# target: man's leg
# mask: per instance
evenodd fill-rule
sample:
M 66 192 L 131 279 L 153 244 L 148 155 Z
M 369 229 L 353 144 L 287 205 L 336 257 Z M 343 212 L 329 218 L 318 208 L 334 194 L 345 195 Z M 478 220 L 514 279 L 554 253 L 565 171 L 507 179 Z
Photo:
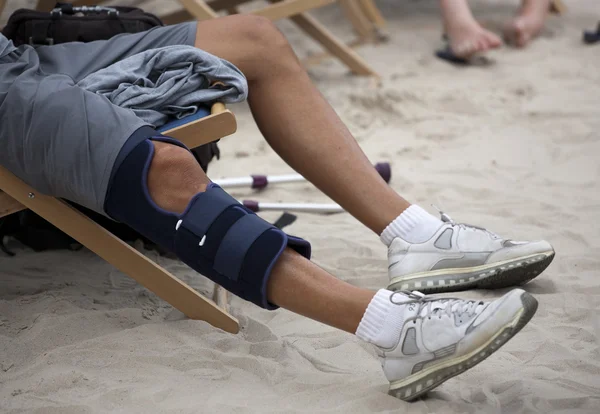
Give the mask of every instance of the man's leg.
M 250 16 L 232 16 L 198 23 L 196 46 L 231 62 L 241 69 L 248 79 L 249 89 L 249 103 L 254 117 L 263 135 L 275 151 L 293 168 L 346 209 L 360 221 L 378 234 L 410 204 L 402 198 L 383 181 L 335 112 L 314 86 L 285 38 L 271 22 L 260 17 Z
M 324 271 L 288 248 L 274 267 L 268 288 L 268 296 L 271 302 L 302 315 L 352 333 L 356 331 L 364 312 L 375 292 L 355 287 L 332 277 Z M 195 194 L 206 190 L 210 180 L 198 166 L 193 156 L 184 149 L 166 143 L 154 142 L 155 152 L 148 174 L 148 187 L 151 196 L 158 206 L 166 210 L 182 214 Z M 336 292 L 336 301 L 329 300 L 332 292 Z
M 232 62 L 241 69 L 248 79 L 250 107 L 260 129 L 268 142 L 286 162 L 382 238 L 383 242 L 389 246 L 391 288 L 420 289 L 426 291 L 442 291 L 481 287 L 496 288 L 522 283 L 536 277 L 551 262 L 554 252 L 548 242 L 518 244 L 499 238 L 484 230 L 455 225 L 446 215 L 444 223 L 417 206 L 412 206 L 381 179 L 348 130 L 312 83 L 285 38 L 271 22 L 260 17 L 239 15 L 198 23 L 196 46 Z
M 296 252 L 288 248 L 278 258 L 270 273 L 266 276 L 266 294 L 268 302 L 356 335 L 362 339 L 377 346 L 384 356 L 383 369 L 390 383 L 390 393 L 405 400 L 411 400 L 436 387 L 448 379 L 470 368 L 491 354 L 518 332 L 535 313 L 537 303 L 533 297 L 518 289 L 493 302 L 426 298 L 422 296 L 391 292 L 383 289 L 375 292 L 353 286 L 335 278 Z M 161 229 L 156 236 L 163 239 L 165 232 L 178 233 L 177 226 L 163 228 L 159 221 L 173 222 L 169 214 L 175 214 L 190 227 L 203 226 L 201 214 L 191 214 L 200 193 L 214 191 L 209 180 L 188 151 L 168 143 L 154 141 L 151 162 L 137 163 L 129 158 L 124 160 L 113 180 L 127 180 L 129 200 L 109 193 L 109 209 L 122 217 L 126 223 L 130 217 L 144 231 L 152 233 L 149 227 Z M 186 247 L 184 238 L 174 244 L 176 252 L 191 249 L 197 255 L 205 254 L 202 250 L 211 248 L 208 244 L 192 242 Z M 233 233 L 234 224 L 228 229 L 222 226 L 222 220 L 216 219 L 207 231 L 208 239 L 219 239 L 219 231 L 213 231 L 214 226 L 228 234 Z M 140 166 L 149 165 L 146 181 L 130 167 L 132 162 Z M 146 186 L 149 198 L 136 196 L 140 185 Z M 151 222 L 143 220 L 149 209 L 163 214 L 154 215 Z M 244 233 L 235 241 L 243 245 L 248 234 Z M 224 216 L 237 206 L 231 206 L 219 215 Z M 111 203 L 110 197 L 117 197 L 117 203 Z M 244 215 L 238 222 L 248 218 Z M 122 186 L 116 181 L 113 186 Z M 226 236 L 220 243 L 225 244 Z
M 505 27 L 505 36 L 508 42 L 513 45 L 519 47 L 524 47 L 540 33 L 543 27 L 550 10 L 550 0 L 523 0 L 518 15 Z

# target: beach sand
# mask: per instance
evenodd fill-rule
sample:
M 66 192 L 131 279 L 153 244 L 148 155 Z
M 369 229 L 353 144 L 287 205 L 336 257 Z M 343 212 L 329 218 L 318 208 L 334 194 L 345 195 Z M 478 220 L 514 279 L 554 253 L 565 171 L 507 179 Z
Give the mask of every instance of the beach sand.
M 434 203 L 459 221 L 480 225 L 515 239 L 545 238 L 553 244 L 558 255 L 547 271 L 525 287 L 541 302 L 537 314 L 521 333 L 483 363 L 437 388 L 425 399 L 409 404 L 387 396 L 387 383 L 374 350 L 353 336 L 282 310 L 270 313 L 233 297 L 232 312 L 241 320 L 242 332 L 234 337 L 203 322 L 190 320 L 88 251 L 35 253 L 8 239 L 8 246 L 18 254 L 12 259 L 0 253 L 0 413 L 38 412 L 43 413 L 191 413 L 268 412 L 341 413 L 391 412 L 408 413 L 600 413 L 600 165 L 600 46 L 583 46 L 580 31 L 593 28 L 600 17 L 598 0 L 569 1 L 570 14 L 551 18 L 544 35 L 525 52 L 506 48 L 492 54 L 497 64 L 486 68 L 457 68 L 436 59 L 432 53 L 441 43 L 435 0 L 407 1 L 379 1 L 388 21 L 389 43 L 362 46 L 357 50 L 382 74 L 382 86 L 348 75 L 346 68 L 331 58 L 309 68 L 313 80 L 346 123 L 372 161 L 389 161 L 393 170 L 392 186 L 408 199 L 435 213 Z M 377 237 L 347 214 L 327 216 L 301 214 L 288 231 L 312 241 L 315 263 L 354 285 L 376 289 L 386 286 L 386 250 Z M 262 139 L 245 104 L 231 107 L 239 119 L 239 132 L 221 142 L 222 158 L 208 168 L 212 179 L 259 173 L 279 174 L 291 172 Z M 239 189 L 233 195 L 266 201 L 329 202 L 326 197 L 309 184 L 276 185 L 259 194 Z M 179 262 L 145 252 L 179 277 L 210 296 L 213 285 Z M 481 18 L 495 25 L 511 16 L 515 2 L 475 1 L 475 10 Z M 334 6 L 315 14 L 338 35 L 350 41 L 353 32 Z M 279 24 L 302 57 L 320 50 L 288 22 Z M 492 299 L 504 292 L 474 291 L 456 296 Z M 7 11 L 33 2 L 9 1 Z M 263 215 L 273 221 L 278 213 Z

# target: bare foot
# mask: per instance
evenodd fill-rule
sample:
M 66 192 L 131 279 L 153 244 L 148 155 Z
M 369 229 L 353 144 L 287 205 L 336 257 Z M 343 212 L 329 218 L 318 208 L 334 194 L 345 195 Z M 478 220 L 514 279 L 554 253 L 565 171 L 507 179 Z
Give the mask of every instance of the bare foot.
M 473 24 L 448 28 L 447 33 L 451 49 L 456 56 L 464 58 L 469 58 L 476 54 L 500 47 L 502 42 L 498 36 L 482 27 L 474 21 Z
M 518 16 L 505 27 L 504 33 L 507 43 L 521 48 L 527 46 L 543 29 L 545 20 L 549 12 L 550 4 L 550 0 L 524 0 Z
M 450 46 L 454 54 L 458 57 L 465 58 L 469 58 L 478 53 L 499 47 L 502 43 L 500 38 L 494 34 L 482 28 L 473 16 L 469 8 L 467 0 L 440 0 L 440 6 L 444 25 L 446 33 L 449 39 Z

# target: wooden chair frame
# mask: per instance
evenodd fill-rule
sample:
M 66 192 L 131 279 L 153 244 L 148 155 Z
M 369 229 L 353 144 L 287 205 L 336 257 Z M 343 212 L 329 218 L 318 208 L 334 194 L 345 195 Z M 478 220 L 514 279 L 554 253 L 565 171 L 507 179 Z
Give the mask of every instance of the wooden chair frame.
M 0 165 L 0 218 L 23 209 L 30 209 L 126 274 L 192 319 L 203 320 L 228 332 L 235 333 L 239 331 L 238 320 L 227 312 L 227 292 L 216 285 L 213 301 L 206 298 L 163 268 L 62 200 L 39 193 Z M 213 105 L 210 115 L 164 133 L 181 141 L 191 148 L 222 138 L 235 132 L 237 128 L 235 116 L 220 103 Z
M 342 0 L 267 0 L 272 4 L 257 10 L 253 10 L 251 14 L 262 16 L 272 20 L 278 20 L 284 18 L 289 18 L 302 30 L 320 44 L 332 55 L 336 57 L 349 67 L 354 74 L 380 78 L 366 61 L 351 48 L 336 37 L 314 18 L 305 12 Z M 225 10 L 229 13 L 236 13 L 238 6 L 251 0 L 214 0 L 210 1 L 198 0 L 178 0 L 185 10 L 161 17 L 166 24 L 174 24 L 193 19 L 200 20 L 205 20 L 218 17 L 218 11 Z M 370 11 L 375 7 L 371 0 L 344 0 L 344 3 L 353 7 L 346 7 L 348 14 L 353 16 L 352 21 L 356 28 L 366 36 L 368 18 L 362 19 L 353 15 L 363 8 L 357 8 L 354 4 L 371 4 Z M 37 10 L 49 10 L 55 5 L 55 0 L 38 0 Z M 73 3 L 77 5 L 89 5 L 102 3 L 102 0 L 74 0 Z

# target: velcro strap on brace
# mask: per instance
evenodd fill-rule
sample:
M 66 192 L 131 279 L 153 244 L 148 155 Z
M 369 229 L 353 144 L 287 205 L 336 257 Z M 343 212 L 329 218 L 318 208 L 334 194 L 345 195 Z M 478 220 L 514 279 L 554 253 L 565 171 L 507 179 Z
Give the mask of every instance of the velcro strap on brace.
M 285 248 L 289 246 L 305 256 L 310 258 L 310 245 L 303 240 L 289 237 L 282 231 L 264 220 L 238 202 L 217 185 L 211 183 L 206 191 L 197 195 L 191 202 L 177 224 L 174 243 L 175 252 L 180 259 L 204 275 L 241 297 L 267 309 L 275 308 L 266 300 L 266 287 L 273 266 Z

